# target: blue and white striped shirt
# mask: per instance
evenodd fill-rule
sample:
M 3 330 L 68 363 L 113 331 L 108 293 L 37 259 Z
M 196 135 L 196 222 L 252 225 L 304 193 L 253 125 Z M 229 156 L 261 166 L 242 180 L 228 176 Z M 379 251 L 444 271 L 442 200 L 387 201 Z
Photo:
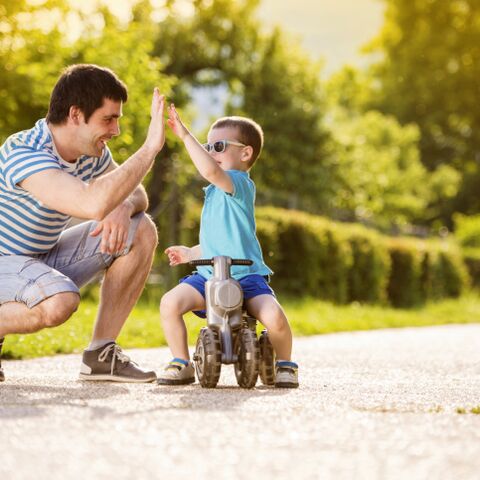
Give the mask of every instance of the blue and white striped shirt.
M 0 255 L 26 255 L 46 253 L 54 246 L 69 220 L 70 216 L 48 208 L 27 191 L 21 188 L 18 184 L 31 175 L 49 169 L 60 169 L 86 182 L 104 173 L 112 161 L 112 156 L 107 146 L 100 157 L 81 156 L 75 163 L 66 162 L 58 155 L 45 119 L 41 119 L 35 124 L 34 128 L 17 133 L 9 137 L 0 148 Z

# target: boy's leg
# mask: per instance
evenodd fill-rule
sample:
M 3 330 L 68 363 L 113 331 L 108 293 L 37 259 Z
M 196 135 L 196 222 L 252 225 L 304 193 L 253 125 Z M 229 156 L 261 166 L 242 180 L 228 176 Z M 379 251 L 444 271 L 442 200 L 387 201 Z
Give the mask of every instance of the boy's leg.
M 273 295 L 263 294 L 246 300 L 247 311 L 254 317 L 260 321 L 268 329 L 268 335 L 276 354 L 277 358 L 288 361 L 291 359 L 292 341 L 292 333 L 286 316 L 280 304 Z
M 288 388 L 296 388 L 299 386 L 298 379 L 298 365 L 291 361 L 292 339 L 291 330 L 284 312 L 281 306 L 273 295 L 267 294 L 262 294 L 246 300 L 247 311 L 261 322 L 268 329 L 268 336 L 276 353 L 275 376 L 275 387 Z
M 183 316 L 186 313 L 195 310 L 201 310 L 205 308 L 205 301 L 202 295 L 195 288 L 188 284 L 183 283 L 178 285 L 164 295 L 161 300 L 160 307 L 160 312 L 163 330 L 169 347 L 174 357 L 189 361 L 190 357 L 188 348 L 187 331 Z
M 202 294 L 194 287 L 186 283 L 182 283 L 164 295 L 161 300 L 160 309 L 162 324 L 167 342 L 174 357 L 158 375 L 158 384 L 163 385 L 186 385 L 195 382 L 195 375 L 194 368 L 189 355 L 187 336 L 187 331 L 183 316 L 186 313 L 193 310 L 202 310 L 205 306 L 205 302 Z

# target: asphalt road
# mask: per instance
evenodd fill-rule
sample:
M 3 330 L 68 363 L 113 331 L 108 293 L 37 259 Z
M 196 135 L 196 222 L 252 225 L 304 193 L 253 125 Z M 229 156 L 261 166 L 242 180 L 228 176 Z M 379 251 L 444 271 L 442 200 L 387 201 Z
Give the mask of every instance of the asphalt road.
M 480 414 L 471 413 L 471 408 L 480 407 L 480 324 L 348 333 L 295 339 L 295 359 L 299 362 L 301 387 L 297 390 L 281 390 L 260 386 L 250 391 L 237 388 L 232 366 L 223 366 L 219 387 L 213 390 L 202 389 L 198 384 L 185 387 L 80 382 L 76 380 L 80 361 L 80 355 L 64 355 L 33 360 L 4 362 L 7 379 L 0 387 L 0 479 L 6 479 L 176 479 L 369 479 L 480 479 Z M 158 369 L 170 357 L 168 351 L 163 348 L 126 352 L 142 366 Z

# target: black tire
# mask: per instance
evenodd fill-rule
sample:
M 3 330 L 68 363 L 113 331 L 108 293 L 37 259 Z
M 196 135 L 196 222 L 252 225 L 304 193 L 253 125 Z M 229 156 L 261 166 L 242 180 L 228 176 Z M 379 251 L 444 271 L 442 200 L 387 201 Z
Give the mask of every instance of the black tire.
M 274 385 L 275 381 L 275 355 L 273 347 L 270 342 L 267 330 L 263 330 L 259 338 L 260 359 L 259 364 L 259 373 L 261 381 L 264 385 Z
M 204 326 L 200 331 L 199 336 L 197 340 L 194 358 L 197 377 L 202 387 L 207 388 L 215 388 L 220 377 L 221 369 L 221 347 L 218 332 Z
M 253 388 L 255 385 L 258 377 L 259 363 L 260 356 L 258 342 L 255 332 L 248 328 L 242 328 L 236 336 L 234 349 L 235 353 L 238 357 L 238 361 L 234 364 L 235 373 L 237 381 L 240 387 L 245 388 Z

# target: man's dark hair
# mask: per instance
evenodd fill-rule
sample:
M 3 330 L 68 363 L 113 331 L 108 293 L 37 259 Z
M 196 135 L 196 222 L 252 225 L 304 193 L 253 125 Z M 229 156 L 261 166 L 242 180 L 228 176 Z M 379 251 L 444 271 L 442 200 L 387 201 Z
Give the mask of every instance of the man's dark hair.
M 228 117 L 223 117 L 216 120 L 210 128 L 212 130 L 216 128 L 232 128 L 236 129 L 238 133 L 238 137 L 236 140 L 244 144 L 252 147 L 253 151 L 252 157 L 247 167 L 251 168 L 259 156 L 262 150 L 264 138 L 263 131 L 259 124 L 258 124 L 250 118 L 237 116 L 230 116 Z
M 62 124 L 67 120 L 69 113 L 70 107 L 77 106 L 82 111 L 87 122 L 95 110 L 102 106 L 105 98 L 115 101 L 121 101 L 125 103 L 128 97 L 126 85 L 110 69 L 92 64 L 78 64 L 67 67 L 58 80 L 51 94 L 50 103 L 48 113 L 46 118 L 47 122 L 54 124 Z

